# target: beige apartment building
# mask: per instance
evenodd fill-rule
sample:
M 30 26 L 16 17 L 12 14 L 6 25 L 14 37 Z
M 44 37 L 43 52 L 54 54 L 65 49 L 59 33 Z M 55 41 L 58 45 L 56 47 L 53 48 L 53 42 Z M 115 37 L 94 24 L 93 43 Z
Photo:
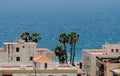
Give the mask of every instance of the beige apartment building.
M 12 65 L 17 63 L 17 65 L 22 63 L 25 64 L 23 63 L 28 64 L 33 64 L 33 58 L 39 56 L 45 56 L 49 57 L 54 60 L 55 56 L 55 54 L 51 51 L 45 48 L 37 48 L 37 44 L 33 42 L 26 42 L 23 40 L 19 40 L 16 42 L 5 42 L 4 44 L 4 48 L 1 48 L 0 51 L 0 62 L 1 66 L 3 62 L 3 64 L 7 63 L 11 63 Z
M 98 61 L 97 57 L 98 58 L 103 58 L 101 57 L 106 58 L 114 58 L 112 59 L 117 58 L 120 56 L 120 44 L 119 43 L 117 44 L 107 44 L 103 45 L 103 48 L 101 49 L 84 49 L 82 53 L 82 64 L 83 62 L 82 71 L 83 69 L 86 73 L 86 76 L 112 76 L 112 72 L 111 74 L 110 69 L 115 68 L 119 66 L 120 66 L 120 63 L 116 63 L 118 64 L 114 63 L 114 64 L 109 62 L 108 62 L 104 64 L 102 63 L 104 63 L 104 61 L 100 64 L 103 64 L 103 65 L 108 67 L 107 68 L 109 67 L 109 69 L 107 69 L 107 71 L 103 71 L 105 72 L 109 71 L 107 72 L 110 74 L 104 73 L 103 75 L 99 75 L 98 72 L 98 70 L 101 68 L 97 66 L 99 65 L 101 61 Z M 107 66 L 108 65 L 109 63 L 109 66 Z

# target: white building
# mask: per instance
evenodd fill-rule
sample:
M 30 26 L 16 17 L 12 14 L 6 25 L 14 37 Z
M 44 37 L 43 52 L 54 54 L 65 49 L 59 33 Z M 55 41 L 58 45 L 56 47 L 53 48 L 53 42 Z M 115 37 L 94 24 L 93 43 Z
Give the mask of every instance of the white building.
M 112 58 L 120 56 L 120 44 L 106 44 L 102 46 L 104 47 L 101 49 L 84 49 L 82 53 L 82 62 L 83 64 L 82 69 L 86 72 L 86 76 L 97 76 L 97 70 L 100 68 L 97 67 L 97 63 L 96 59 L 97 55 L 99 57 L 107 57 L 105 58 L 110 57 L 114 57 Z
M 34 65 L 35 68 L 40 70 L 49 69 L 54 69 L 59 67 L 54 66 L 56 65 L 54 60 L 53 60 L 50 58 L 46 56 L 39 56 L 37 57 L 36 57 L 32 60 L 34 60 L 35 67 Z
M 13 64 L 11 63 L 16 64 L 14 63 L 19 64 L 32 64 L 33 62 L 33 57 L 40 56 L 47 56 L 53 59 L 54 61 L 55 56 L 54 52 L 51 51 L 45 48 L 37 48 L 37 44 L 33 42 L 25 42 L 24 40 L 20 40 L 17 42 L 5 42 L 4 44 L 4 48 L 1 48 L 0 51 L 0 64 L 8 63 Z
M 55 55 L 54 53 L 49 50 L 45 48 L 37 48 L 37 44 L 33 42 L 26 42 L 22 40 L 17 41 L 19 42 L 8 42 L 4 43 L 4 48 L 1 48 L 0 51 L 0 76 L 77 76 L 77 69 L 71 65 L 69 64 L 59 64 L 54 61 Z
M 76 68 L 69 64 L 60 64 L 53 62 L 55 61 L 50 58 L 51 57 L 44 56 L 37 56 L 39 57 L 35 57 L 34 60 L 34 66 L 20 66 L 22 67 L 18 66 L 2 66 L 0 69 L 0 76 L 77 76 L 77 68 Z

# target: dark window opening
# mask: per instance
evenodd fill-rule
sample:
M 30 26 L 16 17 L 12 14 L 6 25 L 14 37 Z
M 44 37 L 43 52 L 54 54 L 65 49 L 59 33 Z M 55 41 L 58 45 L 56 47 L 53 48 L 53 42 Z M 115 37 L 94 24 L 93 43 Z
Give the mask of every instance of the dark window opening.
M 111 49 L 111 52 L 114 52 L 114 49 Z
M 119 52 L 119 49 L 116 49 L 116 52 Z
M 16 52 L 19 52 L 19 48 L 16 48 Z
M 47 69 L 47 63 L 45 63 L 45 69 Z
M 29 60 L 32 61 L 33 59 L 32 55 Z
M 22 47 L 25 48 L 25 46 Z
M 20 57 L 16 57 L 16 61 L 20 61 Z

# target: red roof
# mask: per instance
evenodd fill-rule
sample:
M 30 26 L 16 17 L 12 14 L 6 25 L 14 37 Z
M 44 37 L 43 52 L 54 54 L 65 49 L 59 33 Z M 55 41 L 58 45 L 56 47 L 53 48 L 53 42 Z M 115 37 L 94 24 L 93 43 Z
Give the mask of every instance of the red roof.
M 38 56 L 40 57 L 36 57 L 32 60 L 34 60 L 34 62 L 47 62 L 54 61 L 52 59 L 46 56 Z

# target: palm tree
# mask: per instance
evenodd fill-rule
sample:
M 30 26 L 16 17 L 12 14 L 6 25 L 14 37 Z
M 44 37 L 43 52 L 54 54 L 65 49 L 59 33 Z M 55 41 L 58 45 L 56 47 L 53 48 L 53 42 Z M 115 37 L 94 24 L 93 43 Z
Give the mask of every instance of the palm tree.
M 24 42 L 28 42 L 30 40 L 30 36 L 29 32 L 25 32 L 21 35 L 21 39 L 24 40 L 26 41 Z
M 64 63 L 64 58 L 65 52 L 64 54 L 63 47 L 61 46 L 56 46 L 54 50 L 55 51 L 55 55 L 59 58 L 59 63 Z
M 70 41 L 68 41 L 71 47 L 70 52 L 70 63 L 74 65 L 75 52 L 75 48 L 76 44 L 79 39 L 79 35 L 76 34 L 76 32 L 70 32 L 72 33 L 68 34 L 69 40 Z
M 33 33 L 31 37 L 30 38 L 32 41 L 33 42 L 37 43 L 41 38 L 39 33 Z
M 74 35 L 73 42 L 73 50 L 74 48 L 73 53 L 73 59 L 72 60 L 74 66 L 74 64 L 75 52 L 76 47 L 76 43 L 77 43 L 79 39 L 79 35 L 74 32 L 73 35 Z
M 72 31 L 69 35 L 68 33 L 68 38 L 69 38 L 68 42 L 70 45 L 71 46 L 70 51 L 70 64 L 72 64 L 73 52 L 73 34 Z
M 58 36 L 58 41 L 64 45 L 65 58 L 66 62 L 67 63 L 68 63 L 67 58 L 66 45 L 68 42 L 68 35 L 65 33 L 63 33 Z

